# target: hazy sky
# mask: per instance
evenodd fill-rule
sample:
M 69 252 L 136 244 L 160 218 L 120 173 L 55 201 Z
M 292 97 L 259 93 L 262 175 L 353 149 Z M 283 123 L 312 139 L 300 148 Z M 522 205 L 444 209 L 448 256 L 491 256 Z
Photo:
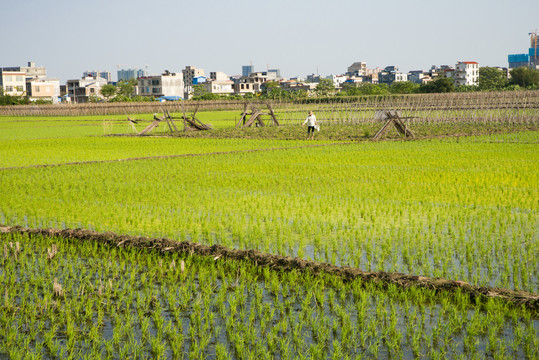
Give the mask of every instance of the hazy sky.
M 454 64 L 459 60 L 480 62 L 480 66 L 507 66 L 507 54 L 528 52 L 530 32 L 539 28 L 539 0 L 500 1 L 496 0 L 398 0 L 375 1 L 347 0 L 204 0 L 194 1 L 172 0 L 95 0 L 91 1 L 63 0 L 0 0 L 2 36 L 0 42 L 0 66 L 25 66 L 29 60 L 47 68 L 49 77 L 58 77 L 64 82 L 69 79 L 80 78 L 85 70 L 108 70 L 116 77 L 117 64 L 124 68 L 149 65 L 149 74 L 158 74 L 165 70 L 179 72 L 187 65 L 203 68 L 208 76 L 210 71 L 222 71 L 230 75 L 241 74 L 241 66 L 252 62 L 258 72 L 269 68 L 279 68 L 283 77 L 303 76 L 318 72 L 323 75 L 344 73 L 352 62 L 364 61 L 370 69 L 395 64 L 402 71 L 429 69 L 431 65 Z

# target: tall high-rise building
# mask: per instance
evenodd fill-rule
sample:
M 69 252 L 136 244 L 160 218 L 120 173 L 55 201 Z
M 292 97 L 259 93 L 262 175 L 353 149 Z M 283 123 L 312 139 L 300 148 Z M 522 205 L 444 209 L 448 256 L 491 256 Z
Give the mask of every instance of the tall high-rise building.
M 108 83 L 112 82 L 112 76 L 110 72 L 106 71 L 86 71 L 83 73 L 83 77 L 88 77 L 90 76 L 94 78 L 95 79 L 101 78 L 107 80 Z
M 147 71 L 139 68 L 134 67 L 136 68 L 125 69 L 121 69 L 117 71 L 118 81 L 127 81 L 133 79 L 137 79 L 140 77 L 144 77 L 148 76 L 148 75 Z
M 529 32 L 530 38 L 530 43 L 529 54 L 530 66 L 533 68 L 539 68 L 539 38 L 537 32 L 531 32 L 530 34 Z
M 509 69 L 527 66 L 535 69 L 539 69 L 539 38 L 537 32 L 531 32 L 528 34 L 530 37 L 530 45 L 527 55 L 526 53 L 520 54 L 512 54 L 508 55 Z
M 242 67 L 242 76 L 248 76 L 256 71 L 254 71 L 254 66 L 252 65 L 245 65 L 243 66 Z
M 269 77 L 273 79 L 281 79 L 280 69 L 269 69 L 267 72 Z

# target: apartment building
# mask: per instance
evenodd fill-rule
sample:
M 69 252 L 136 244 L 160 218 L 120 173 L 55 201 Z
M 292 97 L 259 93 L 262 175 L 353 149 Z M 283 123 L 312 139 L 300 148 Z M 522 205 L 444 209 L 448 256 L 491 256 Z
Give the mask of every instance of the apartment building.
M 60 79 L 51 79 L 29 78 L 26 82 L 27 95 L 31 101 L 41 100 L 52 101 L 53 103 L 57 103 L 60 96 Z
M 204 69 L 200 69 L 193 66 L 186 66 L 184 70 L 182 70 L 183 78 L 184 93 L 183 95 L 185 99 L 188 99 L 191 95 L 193 90 L 194 80 L 196 78 L 202 77 L 206 74 L 204 74 Z
M 479 73 L 479 65 L 477 62 L 463 61 L 459 61 L 456 65 L 454 70 L 452 76 L 454 80 L 455 86 L 465 85 L 469 85 L 473 86 L 478 85 Z
M 174 96 L 183 97 L 185 89 L 184 86 L 183 74 L 179 73 L 173 73 L 166 71 L 160 75 L 153 75 L 138 78 L 137 94 L 143 96 L 151 97 Z
M 20 72 L 24 72 L 26 78 L 46 78 L 47 76 L 47 71 L 45 67 L 36 67 L 35 62 L 29 61 L 26 67 L 22 66 L 10 67 L 3 67 L 2 69 L 5 71 Z
M 21 96 L 26 94 L 26 73 L 23 71 L 18 71 L 6 70 L 7 68 L 2 68 L 0 71 L 0 86 L 4 95 Z
M 270 80 L 274 80 L 275 79 L 273 74 L 269 76 L 267 72 L 256 72 L 251 74 L 248 76 L 243 76 L 238 79 L 233 85 L 234 93 L 242 95 L 246 93 L 256 93 L 262 91 L 262 84 Z
M 84 103 L 89 102 L 93 98 L 99 99 L 103 98 L 100 91 L 102 86 L 108 84 L 107 80 L 100 78 L 96 78 L 90 76 L 80 79 L 73 79 L 67 81 L 67 94 L 69 98 L 69 101 L 76 103 Z
M 233 88 L 234 83 L 226 73 L 220 72 L 210 72 L 210 78 L 208 78 L 204 84 L 204 88 L 208 93 L 221 94 L 232 94 L 234 91 L 234 86 Z
M 407 73 L 403 73 L 399 71 L 398 67 L 394 66 L 387 66 L 385 69 L 378 73 L 378 83 L 381 84 L 386 84 L 390 85 L 394 82 L 399 82 L 408 81 L 408 75 Z
M 126 81 L 134 79 L 138 79 L 139 77 L 143 77 L 148 76 L 148 72 L 145 70 L 137 68 L 133 68 L 129 69 L 123 69 L 117 70 L 117 75 L 118 81 Z
M 93 70 L 91 71 L 85 71 L 83 74 L 83 78 L 86 77 L 90 77 L 90 76 L 97 79 L 97 78 L 101 78 L 107 80 L 108 84 L 112 82 L 112 77 L 111 72 L 105 71 L 97 71 Z

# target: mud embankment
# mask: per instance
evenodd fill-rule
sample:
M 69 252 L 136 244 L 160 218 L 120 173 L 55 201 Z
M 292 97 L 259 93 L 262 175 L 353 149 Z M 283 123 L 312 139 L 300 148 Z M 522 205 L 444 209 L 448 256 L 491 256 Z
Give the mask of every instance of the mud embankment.
M 307 260 L 264 253 L 256 250 L 244 250 L 227 248 L 220 245 L 209 246 L 197 243 L 185 241 L 179 241 L 163 238 L 151 238 L 135 236 L 121 235 L 110 232 L 101 233 L 89 230 L 79 229 L 67 229 L 63 230 L 53 229 L 31 229 L 19 227 L 0 226 L 0 233 L 16 233 L 37 234 L 45 236 L 55 236 L 74 240 L 96 242 L 109 246 L 122 247 L 129 247 L 165 253 L 179 253 L 218 257 L 224 259 L 249 261 L 256 266 L 268 267 L 280 271 L 298 270 L 315 274 L 326 273 L 341 277 L 346 280 L 353 280 L 358 278 L 364 281 L 374 282 L 383 286 L 394 284 L 401 288 L 416 287 L 450 292 L 460 290 L 474 299 L 478 297 L 482 299 L 496 298 L 518 306 L 523 306 L 535 312 L 539 312 L 539 295 L 522 291 L 488 287 L 474 286 L 466 282 L 397 273 L 377 272 L 366 272 L 359 269 L 344 266 L 340 267 L 334 265 Z

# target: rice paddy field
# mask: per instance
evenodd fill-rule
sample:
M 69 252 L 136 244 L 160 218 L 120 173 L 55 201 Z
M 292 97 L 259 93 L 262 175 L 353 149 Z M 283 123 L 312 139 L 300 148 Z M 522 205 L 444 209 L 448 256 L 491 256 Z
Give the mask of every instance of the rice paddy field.
M 33 228 L 79 228 L 137 236 L 159 237 L 295 257 L 373 272 L 392 272 L 455 280 L 479 286 L 521 290 L 539 297 L 539 131 L 526 131 L 411 141 L 346 141 L 321 137 L 309 142 L 296 135 L 274 138 L 207 138 L 107 136 L 131 131 L 123 120 L 95 117 L 66 119 L 0 117 L 0 224 Z M 463 293 L 424 288 L 390 286 L 358 280 L 350 281 L 334 275 L 272 269 L 248 262 L 186 253 L 165 254 L 46 236 L 9 233 L 0 234 L 0 297 L 0 358 L 75 358 L 298 359 L 527 358 L 539 358 L 539 316 L 535 310 L 494 299 L 474 299 Z M 216 113 L 200 114 L 205 121 L 220 124 Z M 234 127 L 233 112 L 217 127 Z M 281 127 L 294 135 L 300 127 Z M 252 129 L 250 133 L 276 130 Z

